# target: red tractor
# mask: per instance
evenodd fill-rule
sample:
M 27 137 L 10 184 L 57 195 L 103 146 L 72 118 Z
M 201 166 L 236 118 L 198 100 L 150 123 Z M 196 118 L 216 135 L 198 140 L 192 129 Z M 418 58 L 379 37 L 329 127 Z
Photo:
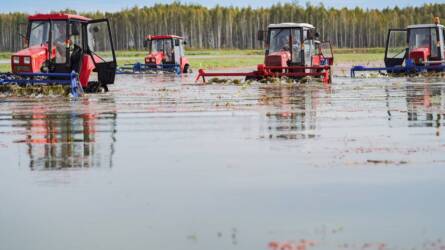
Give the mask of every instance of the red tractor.
M 324 83 L 331 83 L 331 67 L 333 63 L 333 56 L 331 46 L 329 42 L 321 42 L 317 40 L 319 35 L 311 24 L 303 23 L 282 23 L 268 25 L 268 32 L 258 31 L 258 39 L 265 42 L 266 47 L 264 64 L 258 65 L 257 70 L 252 72 L 242 73 L 207 73 L 201 69 L 198 75 L 197 80 L 202 77 L 204 81 L 206 76 L 245 76 L 247 80 L 251 79 L 256 80 L 272 77 L 286 77 L 293 78 L 297 80 L 307 76 L 320 77 Z
M 440 20 L 436 17 L 433 24 L 424 24 L 410 25 L 403 29 L 390 29 L 387 36 L 384 62 L 386 67 L 365 67 L 360 65 L 352 67 L 351 72 L 351 76 L 355 76 L 355 72 L 360 71 L 385 71 L 391 74 L 395 73 L 399 75 L 406 75 L 427 72 L 441 72 L 445 71 L 445 27 L 440 24 Z
M 190 69 L 190 65 L 187 58 L 185 56 L 184 50 L 184 46 L 186 43 L 183 38 L 178 36 L 172 35 L 161 35 L 153 36 L 149 35 L 145 37 L 144 46 L 148 49 L 149 53 L 145 58 L 145 65 L 162 65 L 167 68 L 169 64 L 179 68 L 179 72 L 184 73 L 189 73 Z
M 60 14 L 40 14 L 29 16 L 26 36 L 23 35 L 26 48 L 11 55 L 11 63 L 12 73 L 18 77 L 4 79 L 0 78 L 0 84 L 11 83 L 25 84 L 34 83 L 62 83 L 73 74 L 78 75 L 78 79 L 83 90 L 94 92 L 100 89 L 108 90 L 107 84 L 113 84 L 115 79 L 116 60 L 109 22 L 105 19 L 93 20 L 82 16 L 58 13 Z M 97 73 L 97 81 L 91 81 L 92 72 Z
M 190 73 L 191 71 L 189 62 L 185 55 L 184 45 L 187 44 L 182 37 L 171 35 L 149 35 L 145 37 L 144 43 L 144 47 L 148 50 L 149 54 L 145 58 L 144 63 L 129 64 L 119 68 L 118 70 L 118 74 L 124 74 L 141 73 L 157 71 L 170 72 L 175 72 L 178 76 L 182 73 Z

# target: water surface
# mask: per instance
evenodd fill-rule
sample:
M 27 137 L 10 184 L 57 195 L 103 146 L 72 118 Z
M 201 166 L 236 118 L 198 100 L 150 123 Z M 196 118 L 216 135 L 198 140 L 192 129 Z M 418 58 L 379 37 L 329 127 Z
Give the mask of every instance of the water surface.
M 166 75 L 140 76 L 118 76 L 117 82 L 108 94 L 90 95 L 74 101 L 62 98 L 0 98 L 0 250 L 112 249 L 267 249 L 270 242 L 294 242 L 294 246 L 303 245 L 310 249 L 445 249 L 445 227 L 442 210 L 445 204 L 445 138 L 442 134 L 445 82 L 429 80 L 336 78 L 331 87 L 320 84 L 281 85 L 277 84 L 226 85 L 222 84 L 204 85 L 194 84 L 193 77 L 177 77 Z

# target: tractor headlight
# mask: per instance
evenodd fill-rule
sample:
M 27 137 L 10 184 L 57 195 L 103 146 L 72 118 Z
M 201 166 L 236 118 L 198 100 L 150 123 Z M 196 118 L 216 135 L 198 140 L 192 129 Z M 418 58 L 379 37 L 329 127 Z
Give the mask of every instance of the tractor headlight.
M 29 57 L 24 57 L 24 64 L 30 64 L 31 62 L 31 58 Z
M 19 64 L 20 62 L 20 57 L 16 56 L 14 56 L 13 59 L 13 63 L 15 64 Z

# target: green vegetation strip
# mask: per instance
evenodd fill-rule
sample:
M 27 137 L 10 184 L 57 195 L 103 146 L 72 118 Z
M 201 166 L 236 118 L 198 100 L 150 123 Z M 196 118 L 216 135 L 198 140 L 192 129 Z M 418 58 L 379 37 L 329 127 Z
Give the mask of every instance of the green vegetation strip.
M 187 56 L 193 69 L 205 68 L 206 69 L 226 68 L 245 67 L 254 67 L 264 61 L 263 50 L 187 50 Z M 335 63 L 365 64 L 369 62 L 379 62 L 383 63 L 383 49 L 379 48 L 374 49 L 335 49 L 334 52 Z M 146 51 L 117 51 L 116 53 L 119 66 L 123 66 L 125 64 L 132 64 L 138 62 L 142 62 L 147 53 Z M 10 67 L 9 62 L 0 64 L 0 72 L 7 72 L 11 70 Z M 9 59 L 10 53 L 2 52 L 0 54 L 0 59 L 5 56 L 2 60 Z

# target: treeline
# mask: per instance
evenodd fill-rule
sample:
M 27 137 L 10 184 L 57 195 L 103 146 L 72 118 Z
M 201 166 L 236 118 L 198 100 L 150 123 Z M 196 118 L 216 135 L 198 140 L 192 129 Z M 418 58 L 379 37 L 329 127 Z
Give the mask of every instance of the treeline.
M 266 28 L 269 23 L 292 22 L 307 22 L 316 26 L 323 40 L 330 40 L 335 47 L 347 48 L 384 47 L 388 27 L 404 27 L 410 24 L 431 23 L 434 16 L 443 17 L 445 23 L 445 4 L 426 4 L 420 7 L 393 8 L 380 10 L 359 8 L 351 9 L 344 8 L 340 9 L 327 8 L 322 5 L 313 6 L 309 4 L 302 6 L 295 4 L 276 4 L 269 8 L 231 7 L 225 7 L 217 6 L 213 8 L 209 8 L 198 5 L 187 5 L 179 3 L 159 4 L 149 7 L 136 7 L 113 13 L 103 12 L 78 13 L 93 18 L 109 18 L 112 24 L 115 47 L 120 50 L 143 49 L 143 37 L 148 34 L 178 34 L 186 37 L 190 47 L 195 48 L 235 48 L 244 49 L 261 48 L 262 44 L 256 40 L 257 31 Z M 14 51 L 20 46 L 21 40 L 18 34 L 18 24 L 26 22 L 26 15 L 22 13 L 11 13 L 7 14 L 0 14 L 0 51 Z M 76 13 L 74 10 L 65 10 L 64 12 Z

